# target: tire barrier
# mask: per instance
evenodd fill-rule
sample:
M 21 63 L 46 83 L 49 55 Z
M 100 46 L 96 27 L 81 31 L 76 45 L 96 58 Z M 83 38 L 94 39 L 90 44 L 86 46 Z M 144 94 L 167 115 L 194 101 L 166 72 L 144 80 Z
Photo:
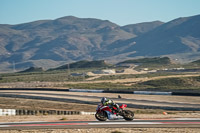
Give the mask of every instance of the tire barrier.
M 200 96 L 200 93 L 196 93 L 184 92 L 172 92 L 172 95 L 187 96 Z
M 103 90 L 99 90 L 85 89 L 69 89 L 69 92 L 85 92 L 98 93 L 103 93 L 105 91 Z
M 68 111 L 52 110 L 29 110 L 13 109 L 0 109 L 0 116 L 15 115 L 78 115 L 82 113 L 79 111 Z
M 134 94 L 138 94 L 149 95 L 172 95 L 172 92 L 163 92 L 149 91 L 134 91 Z

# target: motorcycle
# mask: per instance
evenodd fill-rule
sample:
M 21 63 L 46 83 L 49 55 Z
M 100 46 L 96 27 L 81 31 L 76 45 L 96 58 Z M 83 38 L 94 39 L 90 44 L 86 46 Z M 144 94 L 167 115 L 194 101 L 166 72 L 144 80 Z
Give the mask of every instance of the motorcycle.
M 118 113 L 117 108 L 114 107 L 110 108 L 109 106 L 105 106 L 101 104 L 99 104 L 96 109 L 96 113 L 95 116 L 97 120 L 102 121 L 106 121 L 107 119 L 109 120 L 124 119 L 128 121 L 132 121 L 134 118 L 134 113 L 132 111 L 128 110 L 123 110 L 128 106 L 125 104 L 123 104 L 120 106 L 119 107 L 121 111 L 119 112 Z

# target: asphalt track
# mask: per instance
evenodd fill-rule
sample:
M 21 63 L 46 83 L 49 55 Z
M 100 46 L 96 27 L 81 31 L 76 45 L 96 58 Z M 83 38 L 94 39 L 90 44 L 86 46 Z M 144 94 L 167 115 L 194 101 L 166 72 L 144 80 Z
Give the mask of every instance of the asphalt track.
M 41 92 L 31 92 L 25 91 L 21 92 L 11 91 L 13 92 L 5 91 L 0 91 L 0 97 L 18 98 L 29 99 L 43 100 L 54 101 L 67 102 L 84 104 L 96 105 L 99 103 L 99 99 L 102 97 L 96 96 L 84 96 L 80 95 L 60 94 L 54 94 L 46 92 L 47 93 Z M 113 98 L 111 99 L 120 101 L 119 100 L 124 102 L 131 108 L 139 108 L 144 109 L 142 108 L 155 109 L 176 110 L 189 111 L 200 111 L 200 104 L 188 103 L 170 102 L 157 101 L 147 100 L 129 99 L 125 98 L 117 99 L 119 98 Z M 81 100 L 78 98 L 85 98 L 85 100 Z M 96 99 L 94 100 L 88 100 L 90 99 Z
M 136 119 L 132 121 L 116 120 L 102 122 L 100 121 L 66 121 L 46 122 L 22 122 L 4 123 L 0 123 L 0 130 L 17 130 L 36 129 L 74 129 L 95 128 L 141 128 L 183 128 L 181 127 L 188 128 L 200 128 L 200 119 L 198 118 L 181 118 L 177 119 L 159 119 L 161 120 L 155 119 L 148 120 L 140 119 Z

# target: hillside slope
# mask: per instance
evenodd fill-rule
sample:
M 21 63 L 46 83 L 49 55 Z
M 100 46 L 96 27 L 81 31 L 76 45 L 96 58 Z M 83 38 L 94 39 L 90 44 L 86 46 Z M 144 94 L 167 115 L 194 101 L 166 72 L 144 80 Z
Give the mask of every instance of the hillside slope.
M 137 52 L 129 56 L 133 57 L 136 56 L 157 56 L 164 55 L 183 54 L 187 54 L 199 56 L 200 50 L 200 15 L 195 16 L 182 18 L 179 18 L 164 24 L 154 29 L 153 30 L 135 38 L 129 40 L 128 45 L 130 45 L 130 47 L 129 47 L 122 52 L 126 53 L 130 51 L 135 51 Z M 136 45 L 131 45 L 134 41 Z
M 133 58 L 144 57 L 164 56 L 168 56 L 175 59 L 184 58 L 190 61 L 194 60 L 200 57 L 200 15 L 189 17 L 179 18 L 166 23 L 158 21 L 122 26 L 122 27 L 107 20 L 103 20 L 91 18 L 79 18 L 72 16 L 63 17 L 53 20 L 42 20 L 16 25 L 0 25 L 0 71 L 6 71 L 13 68 L 13 63 L 17 69 L 23 69 L 34 66 L 35 67 L 41 67 L 48 68 L 76 61 L 85 60 L 101 60 L 120 61 Z

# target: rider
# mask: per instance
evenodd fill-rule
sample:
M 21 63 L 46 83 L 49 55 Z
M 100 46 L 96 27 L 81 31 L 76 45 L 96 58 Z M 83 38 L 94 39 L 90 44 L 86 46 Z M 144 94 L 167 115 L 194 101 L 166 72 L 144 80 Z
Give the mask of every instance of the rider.
M 117 108 L 117 112 L 119 112 L 120 114 L 121 110 L 122 109 L 120 109 L 118 104 L 114 103 L 113 100 L 108 99 L 104 97 L 100 99 L 102 100 L 101 101 L 102 105 L 106 106 L 110 106 L 108 107 L 113 108 L 113 106 Z

